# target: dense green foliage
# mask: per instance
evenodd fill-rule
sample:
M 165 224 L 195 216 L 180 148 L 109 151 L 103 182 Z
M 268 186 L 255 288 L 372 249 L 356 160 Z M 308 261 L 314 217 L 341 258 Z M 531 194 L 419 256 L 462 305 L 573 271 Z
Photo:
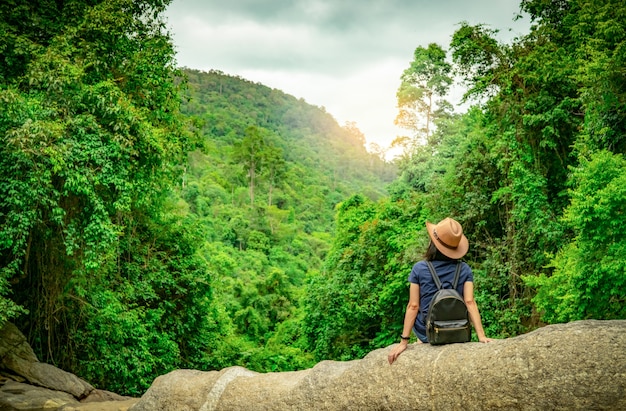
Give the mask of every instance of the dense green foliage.
M 202 366 L 209 351 L 210 334 L 221 331 L 214 321 L 216 309 L 210 296 L 209 273 L 205 262 L 195 252 L 198 233 L 187 221 L 170 217 L 169 190 L 180 177 L 180 166 L 192 144 L 187 122 L 179 113 L 180 102 L 173 48 L 159 16 L 166 4 L 160 1 L 119 0 L 90 2 L 4 2 L 0 9 L 3 28 L 0 43 L 4 56 L 0 64 L 3 80 L 0 86 L 0 222 L 1 300 L 0 323 L 23 311 L 19 322 L 42 360 L 52 362 L 119 392 L 137 393 L 146 388 L 156 374 L 181 366 Z
M 623 238 L 626 234 L 626 220 L 624 216 L 624 200 L 626 196 L 626 162 L 621 154 L 615 155 L 603 150 L 592 155 L 590 160 L 582 159 L 572 176 L 571 202 L 564 212 L 564 223 L 577 234 L 575 238 L 561 249 L 552 261 L 554 272 L 550 277 L 543 274 L 539 277 L 526 277 L 524 281 L 538 288 L 539 292 L 533 300 L 549 322 L 563 322 L 585 318 L 616 319 L 626 318 L 626 308 L 623 292 L 626 288 L 626 242 Z
M 452 38 L 448 54 L 441 45 L 418 46 L 398 89 L 399 122 L 413 134 L 400 142 L 407 150 L 392 166 L 364 149 L 365 138 L 354 124 L 339 125 L 325 110 L 268 87 L 217 72 L 176 69 L 172 45 L 160 17 L 167 0 L 10 1 L 0 4 L 0 324 L 11 319 L 24 331 L 40 359 L 76 373 L 99 387 L 125 394 L 140 394 L 156 376 L 175 368 L 217 369 L 237 364 L 259 371 L 296 370 L 322 359 L 352 359 L 397 341 L 407 300 L 409 271 L 428 244 L 424 223 L 452 216 L 461 222 L 471 244 L 466 260 L 474 269 L 477 299 L 488 336 L 512 337 L 548 322 L 626 317 L 626 225 L 623 212 L 626 201 L 626 81 L 626 6 L 617 0 L 567 1 L 522 0 L 521 8 L 534 21 L 529 33 L 505 45 L 486 26 L 462 23 Z M 453 114 L 445 98 L 454 72 L 467 86 L 466 99 L 478 102 L 464 114 Z

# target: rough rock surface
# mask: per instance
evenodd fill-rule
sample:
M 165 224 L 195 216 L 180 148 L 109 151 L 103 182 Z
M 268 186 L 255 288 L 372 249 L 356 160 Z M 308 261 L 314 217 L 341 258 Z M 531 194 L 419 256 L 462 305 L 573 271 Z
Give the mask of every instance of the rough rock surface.
M 11 370 L 24 378 L 30 383 L 34 385 L 44 387 L 53 390 L 66 392 L 79 399 L 86 397 L 95 388 L 86 382 L 73 374 L 64 371 L 52 365 L 40 362 L 32 362 L 16 357 L 9 357 L 3 363 L 4 367 Z
M 307 371 L 258 374 L 239 367 L 209 372 L 178 370 L 157 378 L 149 389 L 129 411 L 244 410 L 524 410 L 626 410 L 626 321 L 598 321 L 591 320 L 548 326 L 524 335 L 487 344 L 474 343 L 434 346 L 413 343 L 392 366 L 387 363 L 388 348 L 373 351 L 363 359 L 347 362 L 323 361 Z
M 73 396 L 67 393 L 8 380 L 0 388 L 0 410 L 54 410 L 66 404 L 79 402 Z
M 58 409 L 60 411 L 128 411 L 130 407 L 137 403 L 139 399 L 126 399 L 128 400 L 115 401 L 93 402 L 89 403 L 71 404 L 65 405 Z
M 131 399 L 131 397 L 122 396 L 118 394 L 105 390 L 95 389 L 86 397 L 80 400 L 83 403 L 95 402 L 114 401 L 123 401 Z
M 42 410 L 55 410 L 60 409 L 76 411 L 80 410 L 89 411 L 125 411 L 137 401 L 106 391 L 94 389 L 91 385 L 74 375 L 49 364 L 39 362 L 37 358 L 25 337 L 13 324 L 7 323 L 0 330 L 0 411 L 27 410 L 31 411 Z
M 12 323 L 7 323 L 0 331 L 0 368 L 11 372 L 24 379 L 34 385 L 57 391 L 62 391 L 70 394 L 79 399 L 86 397 L 95 388 L 83 380 L 72 374 L 46 363 L 39 362 L 32 349 L 23 334 Z
M 18 330 L 16 326 L 11 323 L 6 323 L 0 330 L 0 360 L 2 361 L 10 355 L 33 362 L 39 361 L 28 343 L 24 335 Z

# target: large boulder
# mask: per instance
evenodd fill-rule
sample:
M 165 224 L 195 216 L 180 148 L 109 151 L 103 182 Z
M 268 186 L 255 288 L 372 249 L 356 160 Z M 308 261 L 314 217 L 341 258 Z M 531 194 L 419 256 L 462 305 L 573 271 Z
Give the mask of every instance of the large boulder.
M 95 389 L 91 385 L 75 375 L 48 364 L 39 361 L 24 336 L 14 324 L 6 323 L 0 330 L 0 411 L 53 410 L 61 409 L 69 411 L 125 411 L 138 400 L 121 396 L 111 392 Z
M 387 363 L 388 348 L 373 351 L 363 359 L 347 362 L 323 361 L 311 369 L 302 371 L 260 374 L 238 367 L 209 372 L 178 370 L 157 378 L 149 389 L 129 411 L 244 410 L 471 410 L 626 410 L 626 321 L 599 321 L 589 320 L 545 327 L 524 335 L 487 344 L 473 343 L 433 346 L 426 344 L 412 344 L 392 366 Z
M 0 361 L 4 362 L 5 358 L 9 357 L 9 356 L 21 358 L 28 361 L 34 362 L 38 361 L 37 357 L 28 343 L 25 337 L 17 328 L 14 324 L 6 322 L 3 327 L 0 327 Z
M 23 334 L 12 323 L 6 323 L 0 330 L 0 370 L 13 374 L 36 386 L 47 388 L 51 390 L 66 392 L 79 399 L 88 396 L 95 388 L 75 375 L 46 363 L 39 362 Z

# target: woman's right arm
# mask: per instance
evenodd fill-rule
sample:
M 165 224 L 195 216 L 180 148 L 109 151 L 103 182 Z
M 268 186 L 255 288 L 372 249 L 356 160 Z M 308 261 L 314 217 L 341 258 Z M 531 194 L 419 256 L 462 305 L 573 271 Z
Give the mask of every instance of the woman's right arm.
M 402 336 L 410 336 L 419 310 L 420 302 L 420 296 L 419 292 L 420 288 L 418 284 L 412 283 L 410 285 L 410 295 L 408 304 L 406 309 L 403 330 Z M 401 353 L 405 351 L 408 345 L 408 340 L 402 339 L 399 344 L 394 347 L 388 356 L 388 361 L 391 365 L 396 360 Z

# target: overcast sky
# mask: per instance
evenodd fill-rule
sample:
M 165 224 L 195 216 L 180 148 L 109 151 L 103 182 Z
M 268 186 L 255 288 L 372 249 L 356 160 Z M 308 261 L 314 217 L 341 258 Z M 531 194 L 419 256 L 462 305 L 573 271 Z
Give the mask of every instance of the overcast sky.
M 408 67 L 416 47 L 436 43 L 448 50 L 451 37 L 461 20 L 473 24 L 482 23 L 499 30 L 501 40 L 507 41 L 528 31 L 528 19 L 513 21 L 519 10 L 520 0 L 254 0 L 173 0 L 166 13 L 168 26 L 173 36 L 179 66 L 207 71 L 215 69 L 278 89 L 317 106 L 323 106 L 342 125 L 349 121 L 355 122 L 368 141 L 387 147 L 396 136 L 409 134 L 393 125 L 397 110 L 395 96 L 403 70 Z M 460 92 L 448 100 L 454 103 Z

